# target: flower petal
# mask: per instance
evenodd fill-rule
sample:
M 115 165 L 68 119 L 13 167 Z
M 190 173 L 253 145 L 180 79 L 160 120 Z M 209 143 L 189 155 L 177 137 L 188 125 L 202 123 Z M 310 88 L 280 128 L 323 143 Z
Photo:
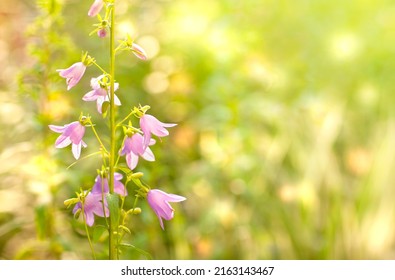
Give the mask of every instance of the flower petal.
M 121 156 L 131 152 L 131 148 L 132 142 L 130 137 L 127 137 L 124 142 L 124 144 L 121 151 L 120 150 L 120 154 Z
M 60 135 L 57 139 L 55 143 L 55 147 L 58 148 L 63 148 L 71 144 L 72 143 L 69 137 L 62 134 L 63 135 Z
M 74 125 L 72 129 L 70 132 L 70 138 L 72 142 L 72 143 L 76 144 L 80 144 L 85 133 L 85 126 L 81 125 L 78 121 L 75 126 Z
M 89 211 L 85 211 L 84 216 L 85 214 L 85 220 L 87 225 L 91 227 L 94 223 L 94 216 L 93 212 Z
M 75 214 L 79 208 L 80 210 L 81 208 L 81 202 L 78 202 L 74 207 L 72 213 Z
M 97 98 L 97 110 L 101 115 L 102 113 L 102 108 L 105 98 L 102 96 L 101 96 Z
M 143 145 L 144 149 L 147 149 L 149 145 L 152 141 L 151 142 L 152 138 L 151 139 L 152 135 L 151 135 L 150 131 L 146 131 L 144 132 L 144 136 Z
M 99 12 L 100 14 L 101 9 L 102 9 L 104 4 L 103 0 L 95 0 L 95 1 L 91 6 L 88 12 L 88 16 L 93 17 L 97 15 Z
M 132 45 L 131 49 L 134 54 L 135 55 L 142 60 L 146 60 L 147 59 L 147 55 L 145 51 L 142 47 L 135 43 L 132 43 Z
M 160 224 L 161 227 L 163 231 L 164 230 L 164 226 L 162 218 L 159 216 L 158 217 Z
M 65 126 L 59 126 L 53 125 L 49 125 L 49 128 L 53 131 L 59 133 L 63 133 L 65 129 Z
M 78 160 L 80 156 L 81 152 L 81 142 L 77 144 L 74 144 L 73 142 L 72 147 L 72 152 L 75 159 Z
M 97 95 L 97 90 L 93 90 L 87 93 L 83 96 L 82 100 L 87 101 L 95 101 L 98 97 L 100 95 Z
M 114 94 L 114 104 L 117 106 L 121 106 L 121 103 L 118 97 L 116 97 L 118 96 Z
M 128 193 L 125 187 L 122 182 L 121 182 L 117 180 L 114 181 L 114 192 L 117 193 L 122 196 L 127 196 Z M 113 178 L 115 179 L 115 177 Z
M 123 179 L 123 175 L 121 173 L 115 172 L 114 175 L 114 179 L 118 181 L 122 180 Z
M 126 159 L 128 167 L 132 170 L 137 166 L 139 157 L 133 153 L 131 152 L 126 155 Z
M 137 133 L 131 137 L 131 150 L 134 154 L 138 155 L 142 155 L 143 154 L 145 149 L 143 143 L 143 136 Z
M 117 91 L 119 88 L 119 83 L 114 83 L 114 91 Z
M 155 161 L 155 157 L 152 151 L 148 146 L 145 151 L 142 155 L 143 158 L 148 161 Z
M 103 180 L 99 174 L 95 179 L 95 183 L 93 187 L 92 188 L 91 192 L 94 194 L 101 194 L 102 192 L 107 193 L 109 192 L 108 180 L 105 177 Z

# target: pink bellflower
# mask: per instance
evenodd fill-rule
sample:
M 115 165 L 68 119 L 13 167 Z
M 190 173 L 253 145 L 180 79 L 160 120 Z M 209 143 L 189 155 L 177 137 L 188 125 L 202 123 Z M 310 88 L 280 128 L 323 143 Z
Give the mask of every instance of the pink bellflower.
M 141 129 L 144 133 L 144 147 L 148 147 L 149 142 L 150 144 L 151 135 L 153 134 L 159 137 L 169 136 L 169 133 L 166 127 L 173 127 L 177 125 L 178 124 L 166 123 L 161 122 L 153 116 L 148 114 L 144 114 L 140 119 L 140 125 Z
M 164 226 L 162 218 L 166 220 L 171 220 L 174 216 L 174 210 L 169 203 L 170 202 L 180 202 L 186 200 L 186 198 L 178 195 L 173 194 L 169 194 L 157 189 L 153 189 L 148 192 L 147 196 L 147 200 L 150 206 L 158 217 L 161 227 L 164 231 Z
M 110 213 L 109 212 L 107 200 L 104 201 L 104 211 L 103 209 L 103 205 L 102 201 L 103 197 L 102 193 L 97 193 L 89 192 L 84 201 L 84 209 L 85 221 L 88 226 L 92 226 L 94 223 L 94 215 L 96 215 L 102 217 L 109 217 Z M 73 210 L 73 214 L 75 214 L 79 208 L 82 210 L 82 206 L 81 202 L 78 202 L 75 206 Z
M 131 136 L 132 137 L 127 137 L 125 140 L 120 154 L 122 155 L 126 155 L 126 159 L 128 167 L 132 170 L 136 167 L 138 163 L 139 157 L 140 156 L 146 160 L 149 161 L 155 161 L 155 157 L 151 149 L 148 147 L 145 148 L 144 145 L 143 140 L 144 142 L 143 136 L 137 133 L 136 133 Z M 155 140 L 151 138 L 149 145 L 153 145 L 155 144 Z
M 55 70 L 60 73 L 59 74 L 61 77 L 66 78 L 66 82 L 68 86 L 66 90 L 69 90 L 77 84 L 80 80 L 84 74 L 86 69 L 86 65 L 82 62 L 78 62 L 73 64 L 73 65 L 66 69 L 61 69 Z
M 140 59 L 143 60 L 147 60 L 147 55 L 145 51 L 142 47 L 135 43 L 132 43 L 131 47 L 130 48 L 134 55 Z
M 93 187 L 91 192 L 94 194 L 99 193 L 101 194 L 102 192 L 107 193 L 109 193 L 109 187 L 108 178 L 103 178 L 99 175 L 95 178 L 95 183 Z M 122 182 L 121 181 L 123 177 L 122 174 L 115 172 L 114 175 L 114 192 L 117 193 L 122 196 L 126 196 L 128 194 L 126 189 Z
M 91 91 L 84 95 L 82 99 L 85 101 L 95 101 L 96 99 L 97 105 L 97 109 L 100 114 L 102 114 L 102 107 L 104 102 L 109 102 L 109 95 L 108 97 L 109 88 L 106 89 L 106 88 L 101 85 L 100 81 L 103 79 L 104 75 L 102 75 L 94 79 L 93 77 L 91 80 L 91 85 L 92 91 Z M 121 103 L 118 97 L 114 94 L 114 104 L 120 107 Z M 115 91 L 119 88 L 119 84 L 115 82 L 114 87 L 114 91 Z
M 57 139 L 55 143 L 55 148 L 63 148 L 71 144 L 72 144 L 72 152 L 76 160 L 78 160 L 80 156 L 81 151 L 81 147 L 87 147 L 87 145 L 82 139 L 85 133 L 85 126 L 78 121 L 73 122 L 63 126 L 49 125 L 49 128 L 53 131 L 57 133 L 62 133 Z
M 105 38 L 107 35 L 107 31 L 105 27 L 104 28 L 100 28 L 97 32 L 98 37 L 103 38 Z
M 102 0 L 95 0 L 93 4 L 91 6 L 88 12 L 88 16 L 93 17 L 100 13 L 100 12 L 104 5 L 104 1 Z

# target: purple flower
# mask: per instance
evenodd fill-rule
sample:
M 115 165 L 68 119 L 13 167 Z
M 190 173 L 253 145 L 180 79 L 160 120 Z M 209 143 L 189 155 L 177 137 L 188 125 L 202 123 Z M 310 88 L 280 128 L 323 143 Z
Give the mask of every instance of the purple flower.
M 106 88 L 101 85 L 100 81 L 103 79 L 104 75 L 95 78 L 91 78 L 91 86 L 93 90 L 84 95 L 82 99 L 85 101 L 95 101 L 96 99 L 97 105 L 97 109 L 100 114 L 102 113 L 102 106 L 105 101 L 109 101 L 109 95 L 108 97 L 109 88 L 106 89 Z M 120 107 L 121 103 L 118 97 L 114 94 L 114 104 Z M 114 91 L 115 91 L 119 88 L 119 84 L 115 82 L 114 87 Z
M 104 5 L 104 4 L 103 0 L 95 0 L 93 4 L 91 6 L 88 12 L 88 16 L 92 17 L 96 16 L 100 12 Z
M 163 123 L 161 122 L 153 116 L 148 114 L 144 114 L 140 119 L 140 125 L 141 129 L 144 133 L 144 147 L 147 147 L 149 142 L 150 142 L 151 137 L 151 133 L 159 137 L 163 137 L 169 135 L 169 134 L 168 130 L 164 127 L 173 127 L 177 125 L 178 124 L 167 123 Z
M 131 49 L 135 56 L 136 56 L 142 60 L 146 60 L 147 59 L 147 55 L 145 51 L 142 47 L 135 43 L 132 43 L 132 45 L 130 49 Z
M 124 144 L 121 151 L 121 155 L 126 155 L 126 158 L 127 164 L 132 171 L 137 165 L 139 157 L 140 156 L 146 160 L 149 161 L 155 161 L 155 157 L 153 153 L 149 147 L 144 148 L 143 140 L 144 142 L 143 136 L 137 133 L 129 137 L 127 137 L 124 142 Z M 148 144 L 151 145 L 155 144 L 155 140 L 151 139 L 153 140 Z
M 66 82 L 68 86 L 66 90 L 69 90 L 77 84 L 80 80 L 84 74 L 86 69 L 86 65 L 82 62 L 78 62 L 73 64 L 73 65 L 66 69 L 61 69 L 55 70 L 60 73 L 59 74 L 61 77 L 66 78 Z
M 61 134 L 57 139 L 55 143 L 55 148 L 63 148 L 72 143 L 72 152 L 76 160 L 78 160 L 80 156 L 81 150 L 81 146 L 86 147 L 88 146 L 82 139 L 84 135 L 85 131 L 85 127 L 78 120 L 69 124 L 63 126 L 49 125 L 49 128 L 53 131 Z
M 86 224 L 89 226 L 92 226 L 94 222 L 94 214 L 101 217 L 109 217 L 110 213 L 109 212 L 107 200 L 104 201 L 104 208 L 105 210 L 103 212 L 103 206 L 102 199 L 103 197 L 101 193 L 95 193 L 89 192 L 84 201 L 84 212 Z M 82 206 L 81 201 L 74 206 L 73 213 L 74 214 L 76 213 L 78 209 L 82 210 Z
M 99 175 L 95 178 L 95 183 L 92 189 L 92 193 L 96 194 L 97 193 L 101 194 L 103 189 L 104 193 L 109 193 L 109 189 L 108 178 L 103 178 Z M 119 181 L 123 178 L 122 174 L 115 172 L 114 175 L 114 192 L 117 193 L 122 196 L 126 196 L 128 194 L 126 189 L 122 182 Z
M 170 202 L 180 202 L 186 200 L 186 198 L 178 195 L 173 194 L 169 194 L 157 189 L 153 189 L 148 192 L 147 196 L 147 200 L 150 206 L 158 217 L 159 219 L 160 224 L 163 230 L 164 230 L 164 225 L 162 219 L 162 218 L 166 220 L 171 220 L 174 216 L 174 210 L 169 203 Z

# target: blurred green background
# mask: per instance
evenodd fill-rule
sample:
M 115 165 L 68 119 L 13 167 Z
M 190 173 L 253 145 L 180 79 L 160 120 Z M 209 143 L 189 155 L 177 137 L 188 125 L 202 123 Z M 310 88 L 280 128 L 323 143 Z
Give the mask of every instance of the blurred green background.
M 142 62 L 129 53 L 117 55 L 116 79 L 120 84 L 118 95 L 123 103 L 120 116 L 138 104 L 152 106 L 149 112 L 165 122 L 177 122 L 178 126 L 170 129 L 170 135 L 153 147 L 157 162 L 153 163 L 142 161 L 137 170 L 143 172 L 150 186 L 187 197 L 187 201 L 175 204 L 175 219 L 165 222 L 165 231 L 161 230 L 156 217 L 145 201 L 138 202 L 144 212 L 130 223 L 133 235 L 126 237 L 133 245 L 151 254 L 156 259 L 395 259 L 395 112 L 394 76 L 395 70 L 395 2 L 388 0 L 299 0 L 216 0 L 117 0 L 117 39 L 121 39 L 128 31 L 147 52 L 150 60 Z M 70 147 L 56 151 L 53 144 L 58 135 L 49 131 L 47 124 L 61 125 L 76 120 L 81 112 L 92 115 L 95 122 L 102 122 L 93 103 L 80 100 L 89 89 L 89 79 L 101 73 L 90 67 L 79 85 L 67 92 L 64 79 L 59 78 L 56 69 L 65 68 L 79 60 L 82 51 L 88 51 L 106 68 L 108 40 L 88 35 L 96 21 L 86 15 L 92 1 L 41 0 L 37 3 L 28 0 L 0 1 L 0 136 L 0 259 L 91 259 L 90 251 L 82 225 L 62 203 L 80 188 L 90 188 L 100 165 L 99 158 L 90 158 L 66 169 L 73 162 Z M 97 145 L 91 131 L 87 131 L 83 156 L 96 151 Z M 121 258 L 145 258 L 137 251 L 125 251 Z M 105 241 L 97 237 L 96 249 L 105 257 Z M 98 124 L 98 129 L 106 134 L 106 124 Z

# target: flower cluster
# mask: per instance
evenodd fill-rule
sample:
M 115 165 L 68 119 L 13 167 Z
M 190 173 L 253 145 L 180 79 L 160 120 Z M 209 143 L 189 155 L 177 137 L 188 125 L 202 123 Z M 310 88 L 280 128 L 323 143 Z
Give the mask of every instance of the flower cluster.
M 72 154 L 77 161 L 80 157 L 82 147 L 86 148 L 87 144 L 83 140 L 87 126 L 91 128 L 100 144 L 104 162 L 102 168 L 99 172 L 90 191 L 81 191 L 78 198 L 67 200 L 67 206 L 74 204 L 73 212 L 77 217 L 82 211 L 85 223 L 91 227 L 94 223 L 95 215 L 101 217 L 109 217 L 110 213 L 107 198 L 110 193 L 109 174 L 112 173 L 113 183 L 113 192 L 122 197 L 128 196 L 126 185 L 129 181 L 135 182 L 138 187 L 137 196 L 147 199 L 149 205 L 157 216 L 159 220 L 161 228 L 164 229 L 163 219 L 168 220 L 172 219 L 174 215 L 174 210 L 168 202 L 180 202 L 187 198 L 173 194 L 168 194 L 158 189 L 151 189 L 139 180 L 132 171 L 137 167 L 140 157 L 147 161 L 155 161 L 155 156 L 150 147 L 156 143 L 155 137 L 164 137 L 169 135 L 167 128 L 176 126 L 176 124 L 162 122 L 152 115 L 146 113 L 150 106 L 140 106 L 134 108 L 130 114 L 114 128 L 123 127 L 125 137 L 119 147 L 117 165 L 120 156 L 124 156 L 129 170 L 125 172 L 125 169 L 115 166 L 109 169 L 108 165 L 113 163 L 107 162 L 108 158 L 117 156 L 108 152 L 95 129 L 90 117 L 81 115 L 79 119 L 63 126 L 49 125 L 50 130 L 61 134 L 55 141 L 55 148 L 64 148 L 72 144 Z M 71 89 L 77 85 L 83 77 L 88 66 L 95 65 L 102 71 L 101 75 L 90 79 L 91 90 L 82 96 L 82 100 L 87 102 L 96 101 L 96 109 L 105 119 L 107 110 L 111 103 L 115 106 L 121 106 L 121 100 L 113 93 L 119 89 L 119 83 L 115 83 L 115 78 L 101 68 L 92 57 L 85 53 L 80 61 L 73 64 L 68 68 L 57 70 L 60 76 L 66 79 L 67 90 Z M 107 29 L 111 29 L 108 18 L 111 13 L 112 1 L 95 0 L 88 12 L 88 16 L 93 17 L 97 16 L 99 20 L 94 31 L 102 38 L 106 37 Z M 130 51 L 141 60 L 146 60 L 147 56 L 143 48 L 136 44 L 128 34 L 125 40 L 113 51 Z M 139 119 L 139 128 L 133 127 L 130 120 L 133 115 Z M 125 173 L 127 177 L 125 185 L 122 183 L 123 175 L 117 172 L 109 172 L 118 169 Z M 105 17 L 101 18 L 100 13 L 104 6 L 106 10 Z M 129 119 L 129 125 L 122 124 Z M 128 175 L 135 176 L 130 179 Z

